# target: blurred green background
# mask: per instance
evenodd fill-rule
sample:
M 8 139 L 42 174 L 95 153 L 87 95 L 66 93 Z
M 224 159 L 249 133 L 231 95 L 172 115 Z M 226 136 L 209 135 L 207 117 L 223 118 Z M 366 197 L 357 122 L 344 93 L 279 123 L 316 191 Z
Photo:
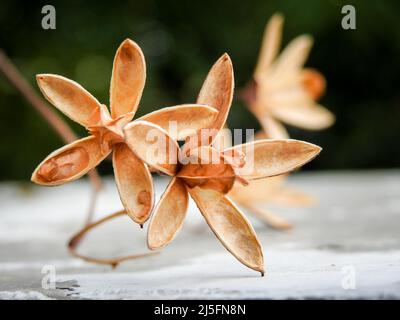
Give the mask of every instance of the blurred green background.
M 320 102 L 337 115 L 337 123 L 331 129 L 311 133 L 289 127 L 292 137 L 318 143 L 325 151 L 305 169 L 349 169 L 398 167 L 400 156 L 400 18 L 400 1 L 317 1 L 278 0 L 274 1 L 165 1 L 45 1 L 28 1 L 2 0 L 0 4 L 0 47 L 6 52 L 22 73 L 36 89 L 35 73 L 56 73 L 77 81 L 104 103 L 108 104 L 108 94 L 112 63 L 115 52 L 121 41 L 128 37 L 137 42 L 142 48 L 146 58 L 148 75 L 139 115 L 162 107 L 187 102 L 193 102 L 210 67 L 222 53 L 229 52 L 234 64 L 236 88 L 243 86 L 251 76 L 256 60 L 265 24 L 273 13 L 279 11 L 285 14 L 284 45 L 299 34 L 308 33 L 314 36 L 315 43 L 307 65 L 319 69 L 328 80 L 327 93 Z M 1 138 L 0 159 L 0 180 L 29 179 L 34 168 L 49 153 L 62 145 L 62 141 L 50 127 L 0 74 L 0 134 Z M 258 123 L 241 102 L 235 100 L 229 118 L 231 128 L 259 128 Z M 341 25 L 341 7 L 346 4 L 354 5 L 357 12 L 357 30 L 342 30 Z M 43 30 L 41 26 L 41 7 L 50 3 L 56 7 L 57 30 Z M 104 173 L 111 172 L 111 164 L 105 162 L 99 169 Z M 70 122 L 79 135 L 85 135 L 84 129 Z

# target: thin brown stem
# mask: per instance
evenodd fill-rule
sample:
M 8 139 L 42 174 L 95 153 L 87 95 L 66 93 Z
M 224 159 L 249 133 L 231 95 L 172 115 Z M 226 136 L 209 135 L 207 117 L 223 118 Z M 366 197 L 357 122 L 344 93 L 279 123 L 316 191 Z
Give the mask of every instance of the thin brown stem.
M 114 268 L 124 261 L 136 259 L 149 256 L 154 254 L 158 252 L 150 252 L 133 255 L 123 256 L 111 258 L 97 258 L 88 256 L 77 252 L 77 248 L 86 235 L 90 231 L 96 227 L 118 217 L 125 216 L 127 211 L 121 210 L 105 217 L 97 221 L 88 224 L 82 229 L 72 237 L 68 243 L 68 247 L 71 254 L 76 257 L 88 262 L 100 264 L 110 265 Z
M 17 69 L 2 50 L 0 50 L 0 69 L 9 81 L 30 104 L 44 117 L 55 130 L 61 136 L 65 142 L 71 142 L 77 139 L 76 135 L 73 132 L 68 126 L 56 113 L 51 110 L 48 106 L 36 93 L 26 80 L 22 76 Z
M 41 97 L 37 95 L 35 91 L 25 79 L 15 66 L 2 50 L 0 48 L 0 70 L 5 76 L 10 83 L 45 119 L 61 137 L 67 144 L 77 139 L 77 137 L 64 120 L 52 110 L 46 102 Z M 93 190 L 92 191 L 92 198 L 96 202 L 97 195 L 102 186 L 101 179 L 96 169 L 93 169 L 88 173 Z M 94 208 L 95 206 L 92 199 L 88 212 L 88 222 L 92 219 Z
M 98 195 L 100 190 L 94 187 L 93 187 L 91 192 L 89 205 L 86 219 L 85 224 L 86 225 L 90 224 L 93 220 L 94 213 L 96 208 L 97 198 L 98 200 Z

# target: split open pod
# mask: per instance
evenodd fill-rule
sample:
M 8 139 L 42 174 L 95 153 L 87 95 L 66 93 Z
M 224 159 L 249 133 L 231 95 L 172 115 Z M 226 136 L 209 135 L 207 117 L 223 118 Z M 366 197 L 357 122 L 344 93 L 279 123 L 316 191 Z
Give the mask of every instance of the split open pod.
M 302 35 L 292 40 L 278 56 L 281 44 L 283 21 L 283 15 L 275 14 L 270 20 L 266 27 L 256 67 L 252 78 L 245 89 L 241 91 L 240 97 L 244 100 L 251 112 L 256 116 L 268 138 L 288 138 L 288 134 L 282 123 L 308 130 L 319 130 L 331 126 L 335 120 L 334 115 L 324 107 L 316 102 L 325 91 L 326 83 L 324 76 L 318 70 L 303 67 L 313 43 L 312 38 L 308 35 Z
M 51 186 L 61 185 L 76 180 L 84 175 L 112 153 L 112 158 L 116 183 L 121 201 L 128 215 L 135 222 L 141 225 L 148 220 L 154 204 L 154 191 L 152 179 L 149 168 L 140 158 L 135 155 L 126 144 L 123 129 L 133 118 L 138 108 L 144 87 L 146 76 L 146 68 L 144 56 L 139 46 L 131 40 L 127 39 L 119 47 L 115 56 L 112 72 L 110 91 L 110 110 L 102 104 L 78 83 L 58 75 L 48 74 L 37 75 L 37 82 L 43 94 L 49 102 L 71 119 L 88 129 L 89 136 L 67 145 L 53 152 L 42 161 L 32 174 L 32 181 L 40 185 Z M 188 104 L 161 109 L 148 115 L 148 121 L 154 120 L 162 125 L 167 120 L 174 121 L 180 125 L 175 129 L 177 137 L 188 129 L 199 129 L 214 122 L 218 112 L 210 106 L 194 104 Z M 79 241 L 71 241 L 75 244 Z
M 224 150 L 218 150 L 210 146 L 225 123 L 230 108 L 233 92 L 233 70 L 230 58 L 225 53 L 211 69 L 201 90 L 197 102 L 205 103 L 219 111 L 215 121 L 190 136 L 172 136 L 167 129 L 158 125 L 156 121 L 151 123 L 143 119 L 133 122 L 124 127 L 125 139 L 131 150 L 148 166 L 172 177 L 171 181 L 154 210 L 148 229 L 148 247 L 153 250 L 161 248 L 171 242 L 181 228 L 187 212 L 189 196 L 194 200 L 210 228 L 225 247 L 230 252 L 243 264 L 264 274 L 263 251 L 252 226 L 244 215 L 226 195 L 232 188 L 235 181 L 246 184 L 248 180 L 259 179 L 284 174 L 301 166 L 315 157 L 322 150 L 318 146 L 301 141 L 291 140 L 263 140 L 235 146 Z M 186 140 L 181 148 L 178 143 L 181 138 Z
M 256 134 L 255 139 L 288 139 L 289 135 L 284 124 L 308 130 L 321 130 L 329 127 L 335 122 L 335 116 L 328 110 L 317 102 L 324 93 L 326 86 L 326 81 L 323 75 L 317 70 L 303 67 L 313 44 L 312 36 L 302 35 L 294 39 L 280 52 L 284 18 L 281 14 L 275 14 L 270 19 L 265 29 L 258 60 L 252 78 L 244 89 L 239 91 L 239 96 L 261 124 L 262 130 Z M 272 178 L 253 182 L 245 188 L 236 183 L 230 195 L 239 203 L 264 222 L 275 229 L 289 229 L 293 226 L 289 221 L 269 211 L 259 207 L 259 204 L 276 204 L 286 206 L 310 206 L 316 201 L 313 197 L 299 190 L 285 186 L 286 175 Z
M 248 209 L 248 213 L 251 214 L 272 228 L 279 230 L 287 230 L 292 228 L 293 226 L 290 222 L 272 211 L 268 210 L 260 206 L 267 204 L 281 206 L 309 206 L 315 203 L 315 199 L 311 196 L 298 189 L 286 186 L 286 182 L 288 174 L 254 180 L 245 185 L 241 183 L 236 182 L 228 195 L 242 207 Z M 214 147 L 220 150 L 224 150 L 232 145 L 232 135 L 226 125 L 220 133 L 214 143 Z M 255 141 L 266 139 L 264 133 L 261 131 L 254 136 Z
M 139 46 L 131 40 L 127 39 L 119 47 L 115 56 L 110 89 L 110 111 L 79 84 L 62 76 L 49 74 L 42 74 L 37 76 L 38 85 L 48 101 L 70 118 L 82 125 L 89 131 L 89 136 L 74 142 L 55 151 L 45 158 L 32 174 L 32 181 L 42 185 L 52 186 L 59 185 L 76 180 L 98 165 L 105 158 L 113 151 L 113 164 L 116 182 L 121 200 L 128 214 L 135 222 L 142 224 L 148 219 L 154 201 L 152 180 L 148 167 L 126 146 L 123 129 L 133 118 L 138 107 L 145 83 L 146 73 L 144 56 Z M 218 112 L 211 107 L 203 105 L 188 104 L 161 109 L 146 116 L 149 121 L 154 120 L 161 124 L 167 120 L 180 124 L 175 133 L 178 135 L 188 129 L 202 128 L 206 123 L 212 123 Z

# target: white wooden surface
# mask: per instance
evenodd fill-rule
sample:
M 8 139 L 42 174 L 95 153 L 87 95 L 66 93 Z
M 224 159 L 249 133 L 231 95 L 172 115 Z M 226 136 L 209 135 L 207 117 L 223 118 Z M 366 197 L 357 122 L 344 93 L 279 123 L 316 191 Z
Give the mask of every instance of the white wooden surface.
M 65 245 L 69 236 L 82 225 L 89 198 L 89 186 L 85 180 L 54 188 L 39 187 L 28 184 L 0 183 L 0 299 L 121 299 L 240 298 L 400 298 L 400 171 L 353 172 L 299 173 L 290 178 L 289 183 L 319 197 L 319 204 L 311 208 L 268 208 L 296 223 L 296 228 L 288 232 L 277 232 L 252 219 L 264 249 L 267 274 L 263 279 L 255 272 L 241 265 L 223 248 L 208 228 L 195 206 L 191 204 L 189 215 L 182 231 L 174 241 L 158 255 L 126 263 L 115 269 L 86 263 L 69 256 Z M 99 229 L 89 237 L 81 248 L 82 252 L 103 256 L 146 251 L 146 227 L 142 230 L 127 218 L 123 218 Z M 98 217 L 121 207 L 112 179 L 108 179 L 98 206 Z M 42 289 L 43 268 L 47 265 L 54 266 L 57 278 L 56 289 Z M 167 181 L 159 179 L 156 183 L 158 198 Z

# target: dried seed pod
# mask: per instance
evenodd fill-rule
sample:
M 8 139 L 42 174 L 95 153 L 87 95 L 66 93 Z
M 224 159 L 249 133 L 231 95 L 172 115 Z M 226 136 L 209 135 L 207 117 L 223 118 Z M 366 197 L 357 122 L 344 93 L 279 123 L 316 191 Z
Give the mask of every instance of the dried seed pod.
M 146 78 L 146 65 L 144 56 L 141 49 L 136 43 L 129 39 L 125 39 L 120 46 L 117 51 L 114 59 L 110 90 L 110 104 L 111 114 L 113 118 L 130 113 L 132 113 L 131 119 L 132 119 L 138 107 L 144 87 Z
M 307 206 L 311 205 L 315 202 L 314 198 L 300 191 L 286 187 L 284 184 L 287 174 L 277 176 L 269 177 L 265 179 L 252 180 L 246 185 L 240 185 L 236 182 L 230 191 L 229 196 L 242 206 L 250 210 L 255 216 L 274 229 L 283 230 L 291 229 L 294 226 L 286 220 L 279 216 L 256 205 L 259 204 L 265 203 L 283 206 Z M 265 139 L 266 135 L 262 130 L 255 135 L 255 140 Z M 237 174 L 243 174 L 243 171 L 237 170 Z M 271 121 L 275 121 L 272 117 Z M 237 150 L 232 148 L 229 150 Z M 272 131 L 265 131 L 268 133 Z M 250 177 L 244 177 L 248 179 Z
M 162 116 L 152 124 L 142 119 L 127 125 L 124 129 L 126 141 L 132 151 L 150 167 L 172 176 L 172 180 L 157 206 L 149 227 L 148 238 L 149 248 L 154 249 L 162 247 L 171 242 L 183 223 L 187 208 L 187 191 L 191 195 L 211 228 L 223 245 L 240 261 L 247 266 L 262 273 L 264 273 L 262 249 L 250 224 L 244 216 L 225 195 L 232 187 L 235 180 L 246 183 L 245 178 L 255 179 L 282 174 L 294 169 L 309 161 L 319 153 L 320 148 L 314 145 L 294 140 L 263 140 L 229 148 L 221 151 L 209 146 L 220 135 L 220 129 L 224 126 L 230 106 L 230 95 L 233 88 L 233 75 L 229 57 L 223 56 L 212 68 L 199 95 L 198 103 L 207 103 L 218 110 L 218 115 L 210 127 L 204 129 L 214 129 L 210 138 L 203 140 L 203 131 L 187 138 L 181 150 L 176 140 L 181 134 L 170 135 L 165 128 L 165 117 Z M 251 157 L 256 161 L 248 163 L 249 149 L 252 153 Z M 164 144 L 155 144 L 160 137 Z M 155 118 L 152 114 L 150 118 L 153 122 Z M 150 150 L 154 144 L 156 150 Z
M 276 119 L 283 121 L 288 124 L 297 126 L 297 127 L 309 130 L 320 130 L 330 126 L 334 123 L 335 119 L 334 115 L 329 111 L 325 108 L 319 105 L 288 105 L 277 108 L 273 110 L 273 114 Z
M 163 194 L 155 209 L 149 224 L 147 241 L 149 249 L 154 250 L 163 247 L 172 241 L 181 228 L 188 209 L 188 193 L 185 184 L 181 179 L 174 177 Z
M 274 14 L 271 18 L 266 27 L 264 34 L 260 51 L 259 56 L 258 62 L 254 72 L 254 79 L 260 80 L 264 77 L 269 67 L 272 63 L 276 57 L 279 51 L 281 42 L 283 23 L 284 19 L 281 14 Z
M 250 143 L 235 146 L 230 149 L 239 150 L 245 154 L 247 160 L 245 165 L 241 168 L 237 169 L 238 174 L 247 179 L 258 179 L 275 176 L 287 173 L 296 169 L 315 158 L 320 153 L 321 148 L 313 144 L 296 140 L 287 139 L 285 140 L 260 140 Z
M 193 104 L 185 104 L 176 106 L 164 108 L 158 111 L 146 115 L 138 119 L 139 120 L 155 123 L 167 132 L 174 140 L 185 140 L 186 137 L 194 135 L 200 130 L 212 125 L 218 113 L 216 109 L 207 105 Z M 176 128 L 172 126 L 176 124 Z
M 230 252 L 243 264 L 253 269 L 262 273 L 264 272 L 263 257 L 261 246 L 251 225 L 244 215 L 240 211 L 227 197 L 213 190 L 198 188 L 189 189 L 190 194 L 210 227 L 217 237 L 229 252 Z
M 296 38 L 290 42 L 287 46 L 281 53 L 272 66 L 274 74 L 283 76 L 294 71 L 295 70 L 300 70 L 304 64 L 310 52 L 311 48 L 313 44 L 313 40 L 311 36 L 307 35 L 301 35 Z
M 80 85 L 74 81 L 58 75 L 46 74 L 40 74 L 36 76 L 38 85 L 46 99 L 57 108 L 71 119 L 80 124 L 87 127 L 96 123 L 101 104 L 87 91 Z
M 34 171 L 32 175 L 31 180 L 36 183 L 42 185 L 53 186 L 76 180 L 98 165 L 110 152 L 106 153 L 102 153 L 100 144 L 98 139 L 94 136 L 91 136 L 78 140 L 55 151 L 45 158 Z
M 94 167 L 109 154 L 113 151 L 113 164 L 119 195 L 127 213 L 135 222 L 142 224 L 148 219 L 153 205 L 153 187 L 148 166 L 174 177 L 169 187 L 159 203 L 149 231 L 149 247 L 153 249 L 163 246 L 172 240 L 182 224 L 187 210 L 188 194 L 186 186 L 200 186 L 207 189 L 213 189 L 222 194 L 229 191 L 237 177 L 234 168 L 239 165 L 236 151 L 231 155 L 218 152 L 219 161 L 230 159 L 227 164 L 220 163 L 197 168 L 196 176 L 184 178 L 193 179 L 190 183 L 176 176 L 182 165 L 179 161 L 180 150 L 176 139 L 185 139 L 194 133 L 187 133 L 190 128 L 197 134 L 201 136 L 200 129 L 206 128 L 216 130 L 205 145 L 210 144 L 225 122 L 233 96 L 233 71 L 229 55 L 223 55 L 212 68 L 200 93 L 198 104 L 184 105 L 159 110 L 130 123 L 138 107 L 145 83 L 146 69 L 143 53 L 133 41 L 127 39 L 119 46 L 114 60 L 110 90 L 110 105 L 111 113 L 105 105 L 101 105 L 93 96 L 77 83 L 61 76 L 44 74 L 37 77 L 38 83 L 43 93 L 49 101 L 70 118 L 86 127 L 91 135 L 58 150 L 45 159 L 32 175 L 32 181 L 46 185 L 56 185 L 77 179 Z M 129 257 L 110 259 L 98 259 L 85 256 L 76 252 L 76 247 L 85 234 L 96 226 L 124 213 L 120 212 L 93 223 L 89 224 L 70 240 L 69 246 L 71 253 L 87 261 L 116 265 Z M 168 122 L 176 120 L 177 124 L 176 133 L 167 128 Z M 240 259 L 247 259 L 239 253 Z M 191 172 L 188 166 L 185 171 Z
M 283 19 L 281 15 L 275 14 L 270 20 L 266 27 L 258 61 L 253 77 L 243 92 L 241 97 L 260 122 L 268 137 L 274 139 L 288 138 L 288 134 L 280 122 L 305 129 L 312 130 L 319 130 L 331 126 L 335 120 L 335 116 L 322 106 L 316 104 L 316 100 L 320 98 L 325 89 L 326 84 L 323 75 L 315 70 L 303 67 L 311 49 L 313 41 L 309 35 L 302 35 L 291 41 L 283 51 L 278 55 L 281 42 Z
M 203 128 L 216 129 L 215 132 L 210 138 L 209 145 L 215 139 L 219 131 L 225 124 L 233 98 L 234 86 L 234 79 L 232 62 L 229 56 L 225 53 L 213 66 L 209 72 L 197 99 L 197 103 L 211 106 L 218 110 L 218 114 L 212 126 Z
M 226 161 L 224 155 L 220 152 L 213 148 L 208 146 L 204 146 L 190 151 L 190 158 L 191 162 L 183 165 L 177 176 L 183 179 L 190 188 L 197 187 L 213 189 L 227 194 L 233 186 L 236 176 L 235 170 L 232 164 Z
M 178 156 L 179 146 L 177 142 L 169 136 L 167 132 L 157 125 L 146 121 L 138 120 L 131 123 L 125 127 L 124 131 L 127 143 L 133 152 L 150 166 L 160 171 L 169 175 L 174 175 L 178 168 Z
M 310 68 L 306 68 L 302 71 L 301 75 L 303 87 L 304 87 L 312 99 L 316 101 L 324 94 L 326 87 L 326 82 L 325 78 L 321 73 L 314 69 Z
M 74 142 L 54 152 L 42 162 L 32 175 L 32 181 L 45 185 L 58 185 L 77 179 L 93 168 L 114 150 L 113 163 L 118 191 L 122 202 L 129 216 L 137 223 L 143 224 L 149 217 L 154 202 L 153 187 L 149 170 L 142 160 L 133 153 L 125 143 L 123 129 L 132 118 L 137 110 L 146 80 L 146 68 L 144 56 L 139 46 L 131 40 L 127 39 L 119 46 L 114 59 L 110 89 L 110 104 L 111 114 L 106 106 L 101 104 L 87 91 L 77 83 L 61 76 L 48 74 L 41 74 L 37 76 L 38 85 L 46 98 L 56 107 L 73 120 L 86 127 L 91 136 Z M 192 127 L 195 129 L 213 124 L 218 111 L 207 105 L 197 105 L 193 104 L 168 108 L 154 112 L 147 119 L 165 125 L 169 119 L 179 121 L 177 137 L 182 136 Z M 166 150 L 164 163 L 171 162 L 169 156 L 169 145 Z M 177 166 L 177 159 L 174 166 L 166 165 L 165 170 L 171 169 L 174 174 Z M 177 152 L 177 145 L 173 145 L 171 150 Z M 159 127 L 150 123 L 141 121 L 147 125 Z M 137 139 L 142 141 L 143 134 Z
M 130 149 L 126 144 L 121 143 L 115 147 L 113 155 L 113 163 L 116 182 L 121 200 L 129 216 L 138 224 L 142 224 L 149 218 L 154 201 L 152 177 L 148 168 Z
M 262 127 L 263 131 L 262 132 L 266 134 L 262 136 L 262 138 L 260 134 L 258 138 L 256 137 L 255 136 L 256 141 L 258 139 L 266 139 L 264 138 L 273 139 L 289 139 L 289 135 L 287 131 L 283 125 L 272 117 L 268 115 L 268 113 L 262 112 L 258 112 L 258 111 L 253 109 L 253 113 L 258 115 L 257 117 Z
M 234 186 L 229 195 L 232 199 L 242 204 L 248 203 L 251 204 L 260 204 L 272 201 L 275 196 L 281 192 L 284 187 L 284 183 L 287 175 L 281 175 L 263 179 L 251 180 L 248 186 L 243 186 L 237 183 L 236 182 Z
M 245 186 L 235 183 L 234 188 L 230 191 L 229 196 L 233 198 L 234 200 L 243 204 L 247 203 L 249 204 L 261 204 L 266 203 L 281 206 L 310 206 L 316 203 L 316 199 L 315 198 L 299 190 L 286 186 L 285 183 L 287 175 L 281 175 L 279 176 L 269 177 L 264 179 L 252 180 L 250 181 L 249 185 Z

